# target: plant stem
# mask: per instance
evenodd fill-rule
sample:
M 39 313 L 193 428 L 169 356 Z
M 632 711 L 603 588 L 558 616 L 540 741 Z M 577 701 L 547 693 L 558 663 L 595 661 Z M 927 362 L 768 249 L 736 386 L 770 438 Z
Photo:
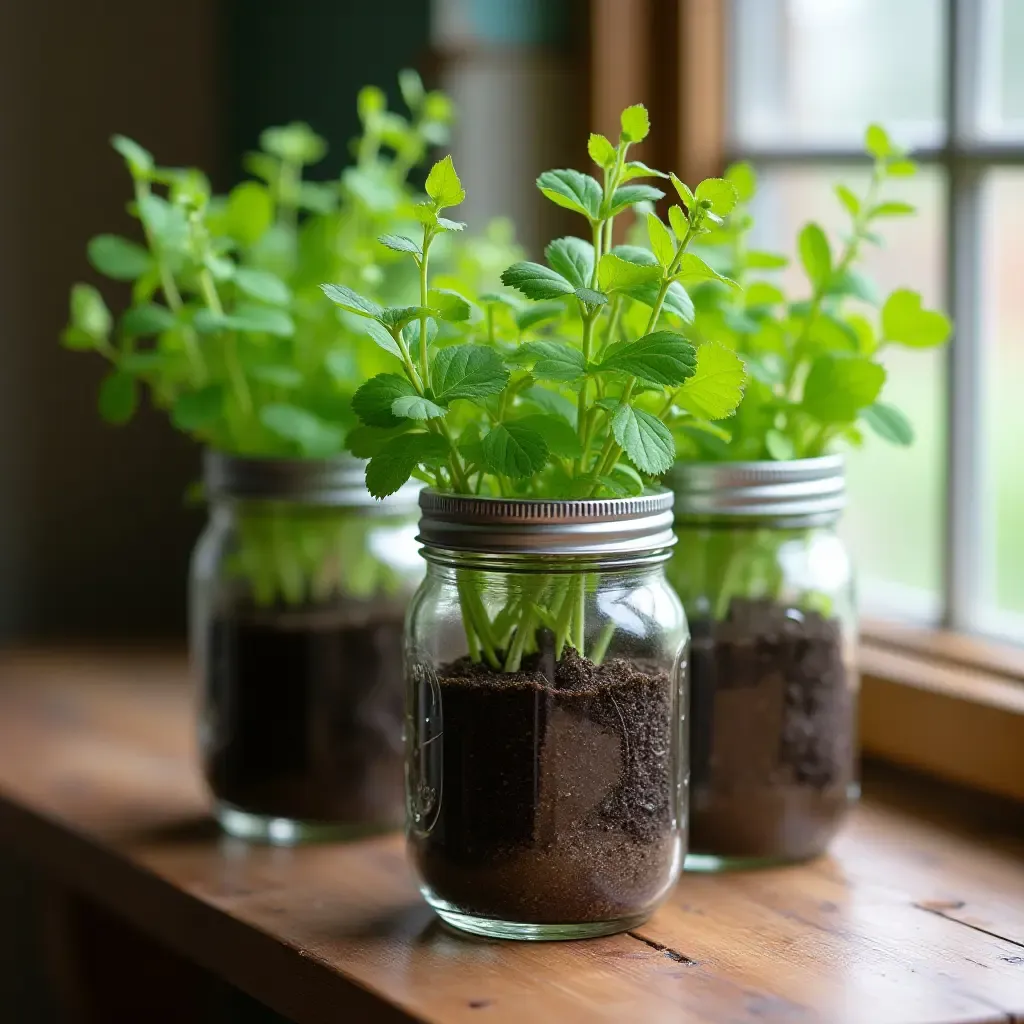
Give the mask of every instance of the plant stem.
M 420 292 L 420 306 L 426 308 L 428 295 L 428 257 L 429 247 L 433 237 L 427 224 L 425 225 L 422 252 L 422 258 L 418 261 Z M 429 371 L 429 356 L 427 340 L 427 313 L 422 313 L 419 319 L 420 329 L 420 357 L 421 367 L 420 371 L 424 389 L 428 391 L 430 386 Z
M 245 416 L 252 415 L 253 407 L 251 394 L 238 356 L 237 337 L 235 331 L 226 331 L 224 338 L 224 354 L 225 362 L 239 406 Z M 204 267 L 199 276 L 200 289 L 207 306 L 214 315 L 219 318 L 223 317 L 224 311 L 216 287 L 209 269 Z

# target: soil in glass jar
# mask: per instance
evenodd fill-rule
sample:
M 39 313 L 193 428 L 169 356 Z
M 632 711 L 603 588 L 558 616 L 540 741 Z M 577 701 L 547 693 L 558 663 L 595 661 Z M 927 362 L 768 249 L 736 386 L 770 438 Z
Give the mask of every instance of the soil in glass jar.
M 824 852 L 847 807 L 854 770 L 854 707 L 850 673 L 844 659 L 842 624 L 836 619 L 769 600 L 733 599 L 724 620 L 691 619 L 691 785 L 689 866 L 699 867 L 704 856 L 735 862 L 799 860 Z
M 402 623 L 392 610 L 356 623 L 350 614 L 326 610 L 249 613 L 215 618 L 211 626 L 207 694 L 208 732 L 204 752 L 206 778 L 217 799 L 249 814 L 345 826 L 357 831 L 400 826 L 404 813 L 401 728 L 403 708 Z
M 598 666 L 568 648 L 556 663 L 549 637 L 545 652 L 524 658 L 521 672 L 502 674 L 465 658 L 440 668 L 437 679 L 442 719 L 441 754 L 443 787 L 434 824 L 426 835 L 412 834 L 411 847 L 419 872 L 433 895 L 462 913 L 506 921 L 557 924 L 614 921 L 646 912 L 662 897 L 680 854 L 674 772 L 676 749 L 672 674 L 654 665 L 616 657 Z

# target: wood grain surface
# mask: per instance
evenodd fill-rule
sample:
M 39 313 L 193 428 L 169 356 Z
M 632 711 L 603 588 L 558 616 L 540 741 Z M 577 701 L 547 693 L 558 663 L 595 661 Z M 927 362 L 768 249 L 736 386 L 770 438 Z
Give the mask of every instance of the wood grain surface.
M 63 652 L 0 655 L 0 844 L 32 861 L 50 877 L 300 1024 L 352 1021 L 509 1022 L 707 1024 L 982 1024 L 1024 1020 L 1024 818 L 1019 809 L 886 774 L 870 776 L 866 796 L 827 858 L 805 865 L 755 873 L 683 877 L 668 905 L 631 934 L 574 943 L 520 944 L 467 939 L 443 928 L 420 900 L 398 836 L 294 849 L 255 847 L 218 835 L 210 820 L 193 753 L 190 692 L 181 659 L 173 656 Z

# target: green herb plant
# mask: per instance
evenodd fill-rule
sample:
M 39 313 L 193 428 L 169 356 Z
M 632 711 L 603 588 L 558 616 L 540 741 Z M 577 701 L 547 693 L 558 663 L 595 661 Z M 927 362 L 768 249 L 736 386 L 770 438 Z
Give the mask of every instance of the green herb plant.
M 427 200 L 416 209 L 421 228 L 416 236 L 383 236 L 380 244 L 404 254 L 417 271 L 420 288 L 416 306 L 384 306 L 345 286 L 324 284 L 324 293 L 343 310 L 364 318 L 367 332 L 392 358 L 393 371 L 372 376 L 355 394 L 352 405 L 362 425 L 350 435 L 351 450 L 368 458 L 367 487 L 378 499 L 392 493 L 413 474 L 442 492 L 524 498 L 591 498 L 640 494 L 672 466 L 676 456 L 674 429 L 718 432 L 712 421 L 732 413 L 740 401 L 745 375 L 740 357 L 712 341 L 695 348 L 684 334 L 695 313 L 687 288 L 709 281 L 736 286 L 690 250 L 691 244 L 721 226 L 738 199 L 734 185 L 722 179 L 707 179 L 691 191 L 681 180 L 630 158 L 630 149 L 649 134 L 647 111 L 639 104 L 623 111 L 618 143 L 592 134 L 587 148 L 601 178 L 570 169 L 546 171 L 536 181 L 544 197 L 584 219 L 586 237 L 558 237 L 545 248 L 546 263 L 518 262 L 504 270 L 502 284 L 520 294 L 485 293 L 473 303 L 455 289 L 431 287 L 432 247 L 447 233 L 462 227 L 445 214 L 466 195 L 450 157 L 435 164 L 426 179 Z M 539 629 L 553 631 L 557 657 L 569 646 L 599 662 L 611 638 L 604 634 L 585 652 L 585 598 L 589 584 L 585 573 L 545 576 L 511 575 L 502 601 L 486 605 L 482 575 L 460 569 L 459 589 L 470 654 L 495 670 L 516 671 L 524 654 L 537 650 Z M 614 244 L 615 220 L 640 204 L 660 201 L 665 192 L 642 180 L 669 180 L 682 202 L 669 209 L 669 227 L 648 211 L 652 248 Z
M 131 289 L 128 305 L 115 317 L 97 286 L 83 282 L 72 287 L 70 322 L 61 339 L 67 348 L 100 354 L 110 366 L 99 388 L 99 412 L 109 423 L 124 424 L 133 417 L 144 393 L 179 429 L 205 446 L 243 457 L 329 458 L 345 451 L 347 433 L 355 423 L 351 402 L 357 384 L 383 366 L 383 355 L 355 321 L 324 302 L 318 284 L 326 280 L 351 286 L 385 304 L 401 303 L 419 287 L 405 262 L 376 242 L 380 234 L 404 230 L 412 222 L 421 192 L 409 178 L 432 146 L 445 143 L 454 112 L 446 95 L 425 90 L 416 72 L 404 71 L 398 80 L 408 114 L 388 110 L 384 93 L 373 85 L 360 90 L 356 103 L 363 132 L 353 145 L 354 161 L 335 181 L 310 181 L 306 174 L 327 154 L 326 142 L 303 123 L 269 128 L 260 135 L 260 150 L 245 158 L 251 176 L 223 195 L 214 195 L 202 171 L 159 166 L 150 152 L 126 137 L 114 136 L 112 145 L 125 161 L 133 190 L 128 212 L 139 223 L 136 239 L 106 233 L 90 240 L 86 254 L 95 272 Z M 322 590 L 309 552 L 334 550 L 352 528 L 339 526 L 340 513 L 323 518 L 276 505 L 245 513 L 258 519 L 244 525 L 237 567 L 250 580 L 258 603 L 295 603 L 319 597 Z M 338 587 L 357 593 L 368 590 L 356 539 L 348 558 L 339 560 Z M 461 253 L 451 244 L 441 253 L 442 265 L 464 276 L 475 289 L 479 262 L 472 247 Z M 507 236 L 491 246 L 515 253 Z
M 711 282 L 694 291 L 696 337 L 712 337 L 741 356 L 751 379 L 735 414 L 716 432 L 688 432 L 679 445 L 680 458 L 707 461 L 784 461 L 814 457 L 863 444 L 866 430 L 897 446 L 913 443 L 913 427 L 904 413 L 882 397 L 887 374 L 881 356 L 891 346 L 925 350 L 944 344 L 952 328 L 946 315 L 926 307 L 919 293 L 902 287 L 884 296 L 862 267 L 867 249 L 884 244 L 880 231 L 887 220 L 914 215 L 914 206 L 889 194 L 917 168 L 879 125 L 869 127 L 864 143 L 872 164 L 869 180 L 860 195 L 843 183 L 835 187 L 836 197 L 849 222 L 844 236 L 834 239 L 816 222 L 804 224 L 795 242 L 804 283 L 798 296 L 788 295 L 776 275 L 790 263 L 785 255 L 751 246 L 756 177 L 749 164 L 735 164 L 725 175 L 737 190 L 739 205 L 731 220 L 701 240 L 707 261 L 740 285 L 729 290 Z M 685 528 L 673 565 L 674 582 L 685 600 L 696 593 L 708 598 L 707 613 L 719 619 L 727 613 L 731 596 L 778 597 L 784 586 L 779 559 L 780 545 L 812 542 L 814 531 L 778 530 L 756 525 L 733 529 Z M 828 612 L 832 604 L 820 594 L 803 594 L 800 603 Z

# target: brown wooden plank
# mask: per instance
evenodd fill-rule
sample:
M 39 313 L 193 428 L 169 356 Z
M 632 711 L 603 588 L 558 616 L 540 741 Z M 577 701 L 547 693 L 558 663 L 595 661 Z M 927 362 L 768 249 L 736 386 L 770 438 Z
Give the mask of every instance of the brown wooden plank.
M 0 657 L 0 842 L 164 944 L 302 1024 L 351 1020 L 628 1022 L 865 1021 L 874 1024 L 950 1024 L 1024 1019 L 1024 844 L 1021 833 L 970 820 L 969 807 L 917 818 L 888 793 L 861 806 L 828 858 L 807 866 L 723 877 L 685 876 L 668 906 L 634 934 L 567 944 L 509 944 L 462 938 L 440 927 L 419 899 L 398 837 L 290 850 L 248 846 L 212 832 L 192 757 L 189 696 L 179 660 L 65 654 Z

